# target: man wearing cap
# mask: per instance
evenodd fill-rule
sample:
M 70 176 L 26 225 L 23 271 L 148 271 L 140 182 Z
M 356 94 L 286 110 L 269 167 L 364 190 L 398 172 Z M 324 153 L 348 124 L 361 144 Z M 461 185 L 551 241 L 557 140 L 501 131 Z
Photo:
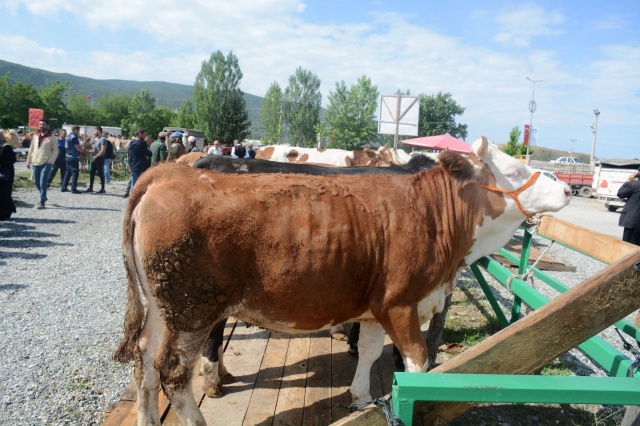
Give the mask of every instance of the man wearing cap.
M 187 151 L 189 153 L 194 152 L 198 152 L 200 151 L 196 145 L 196 138 L 193 136 L 189 136 L 188 139 L 188 143 L 189 145 Z
M 165 144 L 166 136 L 166 132 L 163 131 L 158 134 L 158 139 L 151 144 L 150 148 L 151 154 L 152 152 L 151 159 L 151 166 L 157 162 L 161 161 L 165 161 L 167 157 L 167 148 Z
M 638 172 L 630 175 L 625 183 L 620 188 L 617 194 L 619 198 L 627 199 L 626 203 L 621 213 L 619 220 L 619 226 L 624 227 L 622 240 L 640 246 L 640 168 L 638 168 Z
M 131 188 L 133 189 L 137 180 L 143 172 L 147 170 L 150 166 L 150 159 L 152 154 L 145 140 L 146 134 L 146 129 L 138 129 L 136 132 L 136 138 L 131 143 L 129 147 L 129 159 L 131 175 Z
M 171 133 L 169 137 L 170 141 L 166 143 L 168 152 L 167 160 L 172 161 L 176 160 L 187 151 L 182 143 L 183 133 L 178 131 L 176 131 Z
M 34 177 L 36 186 L 40 193 L 40 199 L 37 208 L 44 209 L 47 200 L 48 178 L 53 162 L 56 160 L 58 151 L 57 142 L 57 137 L 50 131 L 48 121 L 44 119 L 39 121 L 39 131 L 32 139 L 27 157 L 26 166 L 29 170 L 33 166 Z

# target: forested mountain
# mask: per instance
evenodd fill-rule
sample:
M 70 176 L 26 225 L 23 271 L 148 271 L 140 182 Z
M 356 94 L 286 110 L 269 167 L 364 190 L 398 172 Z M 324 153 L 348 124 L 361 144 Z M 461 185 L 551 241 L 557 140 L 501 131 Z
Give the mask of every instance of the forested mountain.
M 98 80 L 65 73 L 56 73 L 0 60 L 0 77 L 9 72 L 8 82 L 12 83 L 18 81 L 31 84 L 38 89 L 45 87 L 46 83 L 57 81 L 68 85 L 69 94 L 81 94 L 86 95 L 91 94 L 95 100 L 106 94 L 116 94 L 123 93 L 131 95 L 138 92 L 145 87 L 149 88 L 151 94 L 156 98 L 157 106 L 165 106 L 175 110 L 181 106 L 185 98 L 192 98 L 194 86 L 156 81 L 149 81 L 143 82 L 127 80 Z M 251 123 L 251 137 L 258 138 L 264 133 L 264 128 L 262 124 L 262 104 L 263 98 L 245 93 L 245 101 Z

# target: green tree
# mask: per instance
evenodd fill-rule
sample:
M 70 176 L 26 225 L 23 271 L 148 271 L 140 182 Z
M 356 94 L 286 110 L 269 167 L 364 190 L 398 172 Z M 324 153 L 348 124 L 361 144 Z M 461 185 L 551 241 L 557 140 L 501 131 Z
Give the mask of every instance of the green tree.
M 317 142 L 316 127 L 319 122 L 319 115 L 322 97 L 319 91 L 320 84 L 320 80 L 316 75 L 299 67 L 289 79 L 289 84 L 285 90 L 284 96 L 285 114 L 285 118 L 289 128 L 292 142 L 297 146 L 308 147 L 315 147 Z
M 69 110 L 68 110 L 64 100 L 65 93 L 67 89 L 67 85 L 59 82 L 58 80 L 53 83 L 47 83 L 45 87 L 40 92 L 43 108 L 45 112 L 45 116 L 52 120 L 49 125 L 53 128 L 61 128 L 68 118 L 69 116 Z
M 419 136 L 433 136 L 448 133 L 452 136 L 465 140 L 467 136 L 467 124 L 456 124 L 456 116 L 464 113 L 465 109 L 457 104 L 450 94 L 440 92 L 434 96 L 430 96 L 423 94 L 420 95 L 420 107 L 418 132 Z
M 90 103 L 87 102 L 85 95 L 77 94 L 79 95 L 71 95 L 68 100 L 67 106 L 69 111 L 68 121 L 70 124 L 87 125 L 97 125 L 99 120 L 99 115 L 97 110 L 91 107 Z
M 19 82 L 9 83 L 7 74 L 0 79 L 0 127 L 5 128 L 16 128 L 19 126 L 28 124 L 28 112 L 29 108 L 43 108 L 42 100 L 38 92 L 32 84 Z M 45 117 L 48 117 L 46 110 Z
M 103 126 L 109 126 L 120 127 L 123 120 L 127 118 L 129 113 L 129 109 L 132 99 L 131 95 L 123 94 L 116 94 L 114 95 L 106 94 L 98 99 L 96 107 L 96 112 L 99 124 Z
M 509 141 L 500 149 L 505 153 L 512 156 L 522 154 L 526 154 L 527 149 L 523 141 L 521 144 L 519 141 L 522 133 L 519 126 L 514 126 L 511 130 L 509 136 Z M 529 154 L 532 155 L 533 154 L 533 150 L 530 148 Z
M 323 118 L 322 124 L 317 126 L 318 137 L 325 140 L 327 148 L 340 148 L 350 150 L 360 149 L 377 139 L 377 126 L 376 115 L 377 103 L 379 94 L 377 88 L 365 74 L 358 79 L 358 83 L 347 89 L 344 80 L 336 84 L 336 90 L 329 93 L 329 104 Z
M 194 129 L 196 127 L 195 118 L 195 113 L 192 102 L 189 98 L 185 98 L 185 99 L 177 114 L 176 119 L 174 124 L 179 127 L 190 129 Z
M 124 134 L 132 135 L 137 129 L 142 128 L 146 129 L 149 135 L 155 135 L 161 131 L 163 127 L 167 125 L 174 120 L 174 113 L 166 107 L 156 107 L 155 102 L 155 97 L 152 96 L 149 89 L 146 87 L 139 92 L 133 95 L 131 101 L 127 118 L 122 120 L 122 126 Z
M 266 135 L 263 141 L 267 144 L 277 144 L 280 140 L 283 128 L 283 117 L 284 111 L 283 98 L 283 94 L 282 90 L 277 82 L 273 82 L 267 91 L 264 98 L 262 108 L 263 127 L 265 127 Z
M 239 87 L 243 75 L 239 66 L 237 57 L 231 52 L 225 57 L 220 50 L 211 55 L 209 59 L 202 62 L 201 69 L 196 78 L 194 85 L 193 98 L 195 109 L 196 122 L 205 132 L 206 137 L 211 140 L 218 139 L 224 143 L 229 144 L 235 139 L 245 139 L 249 134 L 250 122 L 244 98 L 244 94 Z

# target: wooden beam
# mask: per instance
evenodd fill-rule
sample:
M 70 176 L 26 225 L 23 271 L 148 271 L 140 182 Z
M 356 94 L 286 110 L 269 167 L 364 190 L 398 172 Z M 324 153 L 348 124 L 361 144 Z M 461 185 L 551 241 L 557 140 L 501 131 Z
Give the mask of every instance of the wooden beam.
M 562 244 L 610 265 L 632 252 L 639 249 L 640 247 L 610 236 L 598 233 L 567 222 L 562 221 L 550 216 L 542 216 L 541 222 L 538 229 L 538 233 L 552 240 L 554 240 Z
M 564 353 L 640 308 L 640 272 L 634 266 L 640 259 L 640 250 L 634 250 L 615 264 L 606 268 L 522 319 L 433 370 L 437 373 L 450 373 L 529 374 Z M 418 402 L 414 422 L 427 425 L 444 424 L 470 409 L 475 404 L 450 402 L 442 403 Z M 368 424 L 384 426 L 386 422 L 379 408 L 351 416 L 338 424 L 351 426 Z

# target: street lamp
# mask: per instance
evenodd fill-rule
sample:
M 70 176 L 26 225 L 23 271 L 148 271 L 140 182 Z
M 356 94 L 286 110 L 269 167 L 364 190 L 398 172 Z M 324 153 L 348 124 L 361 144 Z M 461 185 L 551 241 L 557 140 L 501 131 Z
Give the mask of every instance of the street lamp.
M 599 110 L 595 109 L 594 111 L 595 119 L 593 127 L 592 125 L 593 131 L 592 149 L 591 152 L 590 165 L 595 165 L 594 157 L 597 129 L 598 117 L 600 113 Z
M 532 99 L 529 103 L 530 118 L 529 131 L 529 139 L 527 145 L 526 153 L 527 157 L 526 164 L 530 165 L 529 147 L 531 142 L 531 136 L 533 132 L 532 121 L 533 114 L 536 110 L 537 105 L 535 101 L 535 84 L 544 81 L 542 80 L 535 81 L 528 77 L 525 78 L 533 83 Z
M 574 145 L 577 140 L 577 138 L 576 140 L 575 138 L 570 140 L 572 144 L 570 155 L 570 157 L 573 157 L 574 147 Z

